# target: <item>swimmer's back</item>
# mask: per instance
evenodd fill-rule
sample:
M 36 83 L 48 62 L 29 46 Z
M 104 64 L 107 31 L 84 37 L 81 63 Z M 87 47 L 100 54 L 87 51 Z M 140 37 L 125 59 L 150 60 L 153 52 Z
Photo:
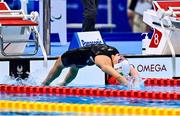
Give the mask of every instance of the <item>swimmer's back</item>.
M 85 66 L 89 65 L 89 66 L 94 64 L 95 63 L 91 60 L 95 60 L 93 59 L 98 55 L 105 55 L 111 57 L 111 55 L 115 55 L 115 54 L 119 53 L 117 49 L 113 47 L 103 44 L 97 44 L 95 45 L 91 45 L 79 48 L 73 49 L 70 50 L 65 52 L 62 56 L 61 58 L 62 58 L 63 65 L 68 67 L 69 66 L 73 65 L 73 64 L 80 68 Z

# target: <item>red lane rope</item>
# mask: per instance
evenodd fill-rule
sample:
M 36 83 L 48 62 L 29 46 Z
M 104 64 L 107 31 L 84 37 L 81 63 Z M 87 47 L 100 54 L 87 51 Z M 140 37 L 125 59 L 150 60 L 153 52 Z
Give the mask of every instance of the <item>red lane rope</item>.
M 180 100 L 180 92 L 159 92 L 149 91 L 131 90 L 119 90 L 103 89 L 85 88 L 76 88 L 60 87 L 56 87 L 38 86 L 20 86 L 4 85 L 0 85 L 0 92 L 11 93 L 17 93 L 34 94 L 42 94 L 59 95 L 72 95 L 85 96 L 89 96 L 114 97 L 121 97 L 136 98 L 153 99 L 171 100 Z
M 180 79 L 171 79 L 157 78 L 147 78 L 144 83 L 145 86 L 180 86 Z M 109 77 L 107 81 L 109 85 L 110 84 L 115 85 L 119 85 L 119 82 L 113 77 Z
M 147 86 L 180 86 L 180 79 L 166 79 L 158 78 L 160 79 L 156 78 L 149 78 L 147 79 L 146 79 L 144 83 L 146 87 Z

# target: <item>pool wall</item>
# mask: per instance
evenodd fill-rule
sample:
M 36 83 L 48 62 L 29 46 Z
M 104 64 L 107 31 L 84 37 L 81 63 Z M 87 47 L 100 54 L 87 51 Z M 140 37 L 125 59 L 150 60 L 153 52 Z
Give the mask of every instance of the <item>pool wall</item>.
M 3 78 L 5 78 L 10 75 L 13 76 L 13 75 L 24 76 L 29 70 L 30 72 L 30 76 L 34 78 L 35 79 L 37 79 L 39 84 L 42 82 L 47 75 L 49 71 L 53 65 L 57 57 L 49 57 L 48 63 L 48 67 L 44 67 L 43 62 L 43 58 L 37 57 L 35 58 L 18 58 L 14 59 L 2 58 L 0 60 L 0 72 L 1 76 L 0 83 L 2 83 Z M 172 78 L 173 76 L 173 70 L 171 62 L 171 57 L 169 56 L 126 56 L 131 64 L 133 64 L 135 67 L 139 72 L 141 77 L 146 78 Z M 104 85 L 105 83 L 105 78 L 104 80 L 105 75 L 100 69 L 95 66 L 88 66 L 79 71 L 79 72 L 76 79 L 73 80 L 71 84 L 74 85 Z M 180 59 L 179 55 L 176 59 L 176 76 L 180 78 L 180 70 L 179 72 L 180 66 Z M 52 85 L 55 85 L 60 82 L 64 78 L 66 73 L 68 69 L 65 69 L 62 73 L 62 75 L 53 82 Z M 18 69 L 22 66 L 22 70 Z

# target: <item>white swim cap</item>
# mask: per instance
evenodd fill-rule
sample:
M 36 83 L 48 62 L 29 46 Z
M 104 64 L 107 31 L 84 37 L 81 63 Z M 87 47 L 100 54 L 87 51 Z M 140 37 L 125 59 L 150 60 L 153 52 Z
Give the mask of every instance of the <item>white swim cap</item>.
M 128 61 L 129 60 L 123 59 L 125 60 L 122 60 L 118 63 L 114 65 L 115 70 L 116 70 L 123 76 L 129 76 L 130 70 L 130 65 Z

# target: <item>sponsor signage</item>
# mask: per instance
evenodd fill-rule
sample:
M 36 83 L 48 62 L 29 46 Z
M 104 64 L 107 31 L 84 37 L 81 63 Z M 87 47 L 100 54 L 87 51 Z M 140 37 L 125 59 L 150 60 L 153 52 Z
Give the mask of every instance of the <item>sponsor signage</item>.
M 167 78 L 172 77 L 173 72 L 172 69 L 172 65 L 171 58 L 129 58 L 130 63 L 134 66 L 139 73 L 141 77 L 158 77 L 162 78 L 163 77 Z M 140 61 L 142 62 L 139 62 Z
M 138 64 L 136 67 L 136 68 L 138 71 L 139 72 L 161 72 L 165 71 L 166 73 L 167 69 L 167 68 L 165 64 Z
M 69 49 L 77 48 L 82 47 L 93 44 L 104 44 L 105 42 L 103 40 L 99 31 L 93 31 L 89 32 L 80 32 L 74 33 L 74 35 L 71 42 L 69 46 Z

